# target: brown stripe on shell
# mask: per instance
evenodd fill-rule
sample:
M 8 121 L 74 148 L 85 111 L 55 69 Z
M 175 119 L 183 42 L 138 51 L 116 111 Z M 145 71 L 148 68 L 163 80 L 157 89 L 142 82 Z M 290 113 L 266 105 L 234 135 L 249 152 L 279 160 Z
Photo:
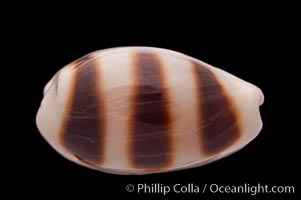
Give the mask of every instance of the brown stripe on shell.
M 170 114 L 168 108 L 168 99 L 166 89 L 164 85 L 165 78 L 158 55 L 150 53 L 136 53 L 134 59 L 134 73 L 135 85 L 133 91 L 133 97 L 131 101 L 133 108 L 133 113 L 131 117 L 131 142 L 130 146 L 131 148 L 130 155 L 134 166 L 141 169 L 150 170 L 155 170 L 159 168 L 164 168 L 170 165 L 172 160 L 171 153 L 172 150 L 170 134 L 171 130 L 170 125 Z
M 74 73 L 72 80 L 69 99 L 67 103 L 68 108 L 66 113 L 61 135 L 63 143 L 78 159 L 90 163 L 99 164 L 103 161 L 104 149 L 104 112 L 103 98 L 101 95 L 101 83 L 100 68 L 96 62 L 92 59 L 82 64 L 73 67 Z
M 94 53 L 90 53 L 90 54 L 84 56 L 76 60 L 71 64 L 69 65 L 72 66 L 72 69 L 76 69 L 77 67 L 82 66 L 87 62 L 92 62 L 90 61 L 94 59 L 94 56 L 93 58 Z M 61 71 L 60 69 L 55 75 L 54 74 L 53 80 L 55 87 L 56 94 L 57 94 L 58 88 L 59 79 L 59 75 Z
M 195 75 L 197 94 L 199 105 L 199 120 L 200 132 L 201 140 L 202 152 L 209 156 L 220 153 L 225 149 L 237 141 L 240 136 L 240 130 L 238 122 L 238 117 L 233 104 L 220 83 L 212 72 L 205 66 L 192 60 L 193 70 Z

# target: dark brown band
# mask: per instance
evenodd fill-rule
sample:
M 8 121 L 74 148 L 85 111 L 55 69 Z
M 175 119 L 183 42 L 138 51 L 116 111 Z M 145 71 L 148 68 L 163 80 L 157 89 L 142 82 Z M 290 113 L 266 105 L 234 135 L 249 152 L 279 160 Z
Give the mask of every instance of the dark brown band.
M 213 73 L 207 67 L 193 61 L 193 67 L 195 75 L 196 84 L 197 88 L 197 94 L 199 105 L 199 125 L 201 126 L 200 130 L 202 151 L 209 155 L 213 155 L 218 153 L 222 151 L 236 141 L 239 137 L 240 133 L 237 116 L 234 109 L 231 101 L 227 96 L 225 91 Z
M 64 145 L 74 153 L 79 158 L 89 163 L 95 163 L 99 164 L 103 160 L 104 150 L 104 116 L 105 116 L 101 92 L 101 80 L 99 66 L 91 59 L 83 65 L 78 64 L 73 70 L 75 70 L 75 74 L 72 78 L 74 83 L 71 88 L 68 106 L 70 106 L 69 112 L 66 115 L 65 123 L 62 128 L 63 131 L 62 136 Z
M 131 155 L 134 166 L 138 168 L 152 169 L 163 168 L 169 165 L 171 160 L 170 118 L 167 104 L 168 104 L 167 95 L 164 86 L 165 79 L 162 70 L 162 65 L 157 55 L 149 53 L 139 53 L 135 55 L 134 70 L 135 83 L 134 90 L 134 96 L 132 101 L 133 109 L 132 124 L 131 128 L 132 136 L 131 140 L 132 144 L 130 145 L 131 149 L 130 155 Z

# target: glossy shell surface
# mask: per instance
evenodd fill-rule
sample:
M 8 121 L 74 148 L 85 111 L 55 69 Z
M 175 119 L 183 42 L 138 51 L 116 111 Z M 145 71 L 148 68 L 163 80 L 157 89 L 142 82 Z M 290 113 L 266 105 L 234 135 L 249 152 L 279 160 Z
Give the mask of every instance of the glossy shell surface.
M 137 174 L 158 173 L 200 166 L 222 158 L 242 148 L 257 136 L 262 126 L 259 110 L 259 106 L 263 103 L 264 98 L 260 89 L 222 70 L 183 54 L 169 50 L 149 47 L 121 47 L 93 52 L 69 64 L 57 72 L 44 88 L 44 96 L 36 118 L 38 128 L 43 136 L 54 149 L 66 158 L 81 165 L 102 171 L 117 174 Z

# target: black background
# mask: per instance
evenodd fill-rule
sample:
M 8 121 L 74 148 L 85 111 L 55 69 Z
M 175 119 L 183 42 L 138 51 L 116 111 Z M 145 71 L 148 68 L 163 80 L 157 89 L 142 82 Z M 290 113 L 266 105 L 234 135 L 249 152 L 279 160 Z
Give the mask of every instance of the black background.
M 264 16 L 264 11 L 258 16 L 251 12 L 242 16 L 243 11 L 237 16 L 225 19 L 223 15 L 214 20 L 210 14 L 203 20 L 197 14 L 190 19 L 183 19 L 180 12 L 177 19 L 166 14 L 165 19 L 141 19 L 141 13 L 129 19 L 123 20 L 122 14 L 114 20 L 109 17 L 93 16 L 96 22 L 89 23 L 89 19 L 82 20 L 80 16 L 71 16 L 67 20 L 42 18 L 40 22 L 36 19 L 41 13 L 20 21 L 21 26 L 17 28 L 11 40 L 12 52 L 23 54 L 11 60 L 14 66 L 16 77 L 15 81 L 20 80 L 16 100 L 20 108 L 14 114 L 10 121 L 20 123 L 11 125 L 11 133 L 18 133 L 14 140 L 17 148 L 9 148 L 12 160 L 8 166 L 13 171 L 10 175 L 10 185 L 16 192 L 29 197 L 42 197 L 37 191 L 41 192 L 45 195 L 55 197 L 82 197 L 90 199 L 118 198 L 141 199 L 151 195 L 147 194 L 128 193 L 125 189 L 126 184 L 133 184 L 144 183 L 148 184 L 159 183 L 171 186 L 177 183 L 183 184 L 192 183 L 199 185 L 216 183 L 222 185 L 262 184 L 275 185 L 295 185 L 295 193 L 298 193 L 297 178 L 299 174 L 297 163 L 300 159 L 297 136 L 301 131 L 297 129 L 299 117 L 291 113 L 298 113 L 297 100 L 297 85 L 298 79 L 293 78 L 297 73 L 292 72 L 298 65 L 292 60 L 294 56 L 290 53 L 296 41 L 292 38 L 294 25 L 289 18 L 285 19 L 277 12 Z M 257 138 L 240 151 L 226 158 L 202 167 L 175 172 L 151 175 L 129 176 L 122 176 L 103 173 L 79 166 L 63 158 L 52 149 L 41 136 L 35 125 L 35 116 L 42 98 L 43 87 L 58 70 L 70 62 L 92 51 L 119 46 L 138 46 L 152 46 L 171 49 L 187 54 L 231 73 L 260 87 L 265 95 L 265 101 L 261 109 L 263 124 L 263 129 Z M 164 198 L 162 194 L 154 194 L 155 199 L 164 199 L 172 197 L 176 199 L 222 199 L 226 197 L 237 199 L 244 199 L 248 198 L 257 199 L 291 199 L 296 198 L 297 194 L 273 194 L 256 196 L 233 194 L 170 194 Z M 16 64 L 19 60 L 21 64 Z

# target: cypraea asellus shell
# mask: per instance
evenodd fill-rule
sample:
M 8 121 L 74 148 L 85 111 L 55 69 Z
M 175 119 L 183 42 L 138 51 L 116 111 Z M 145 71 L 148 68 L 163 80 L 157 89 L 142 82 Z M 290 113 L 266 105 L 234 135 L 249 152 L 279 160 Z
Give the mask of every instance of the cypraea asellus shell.
M 66 158 L 81 165 L 110 173 L 121 174 L 138 174 L 157 173 L 194 167 L 206 164 L 226 156 L 242 148 L 257 136 L 262 126 L 259 109 L 264 99 L 263 95 L 260 89 L 220 69 L 211 66 L 203 62 L 180 53 L 165 49 L 146 47 L 122 47 L 93 52 L 69 64 L 56 73 L 44 89 L 44 97 L 37 115 L 37 125 L 42 135 L 54 149 Z

